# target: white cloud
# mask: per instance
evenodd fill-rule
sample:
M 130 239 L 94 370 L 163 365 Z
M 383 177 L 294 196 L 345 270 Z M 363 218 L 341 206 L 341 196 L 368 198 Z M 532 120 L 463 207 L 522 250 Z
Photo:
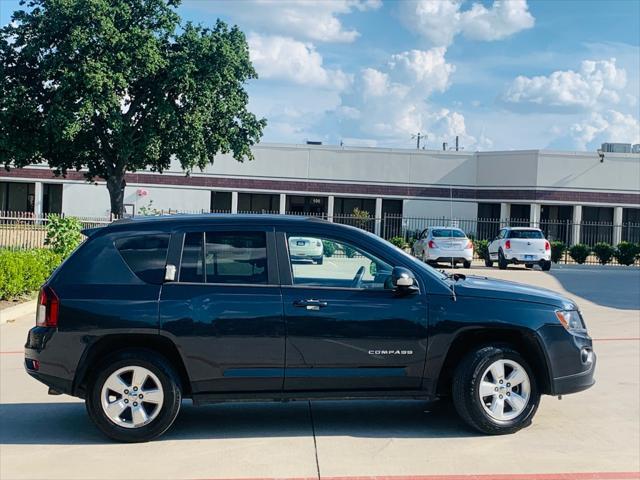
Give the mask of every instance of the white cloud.
M 525 104 L 558 108 L 594 108 L 598 103 L 613 104 L 620 102 L 619 90 L 623 89 L 627 83 L 627 77 L 625 69 L 616 67 L 616 59 L 606 60 L 586 60 L 582 62 L 579 71 L 556 71 L 547 76 L 537 76 L 533 77 L 519 76 L 515 79 L 501 98 L 507 103 L 516 104 Z
M 426 51 L 416 50 L 407 51 L 391 56 L 390 68 L 406 77 L 409 77 L 411 83 L 422 89 L 424 95 L 434 91 L 443 91 L 447 89 L 450 83 L 450 76 L 455 70 L 454 66 L 446 63 L 445 54 L 447 50 L 443 47 L 438 47 Z
M 535 20 L 529 11 L 526 0 L 496 0 L 489 9 L 479 3 L 475 3 L 470 10 L 461 13 L 460 25 L 462 33 L 467 37 L 475 40 L 490 41 L 501 40 L 522 30 L 534 27 Z
M 344 92 L 342 109 L 353 108 L 358 110 L 359 116 L 355 119 L 340 111 L 336 112 L 342 124 L 346 127 L 349 137 L 364 139 L 376 138 L 376 146 L 408 146 L 412 143 L 411 135 L 420 132 L 428 137 L 429 147 L 435 148 L 443 142 L 448 142 L 451 146 L 457 134 L 467 149 L 487 147 L 491 142 L 483 137 L 478 140 L 467 132 L 464 116 L 458 112 L 443 108 L 436 108 L 427 101 L 427 97 L 434 92 L 441 92 L 446 90 L 450 84 L 450 77 L 456 68 L 445 61 L 446 48 L 437 47 L 429 50 L 411 50 L 392 55 L 387 64 L 379 69 L 365 68 L 355 81 L 353 91 Z
M 570 135 L 576 148 L 583 150 L 596 147 L 605 142 L 640 143 L 640 124 L 637 119 L 631 115 L 622 113 L 614 110 L 609 110 L 603 113 L 594 112 L 585 121 L 573 124 L 570 128 Z
M 248 0 L 218 1 L 214 2 L 198 0 L 186 2 L 190 7 L 206 9 L 218 15 L 227 14 L 244 29 L 249 28 L 265 32 L 322 42 L 353 42 L 360 34 L 354 29 L 345 27 L 338 17 L 356 11 L 361 11 L 377 9 L 383 4 L 380 0 Z
M 291 38 L 276 36 L 265 36 L 253 34 L 248 37 L 251 60 L 260 77 L 267 79 L 275 79 L 284 80 L 303 85 L 321 87 L 336 90 L 344 90 L 351 82 L 351 77 L 338 69 L 328 69 L 323 66 L 323 59 L 312 44 L 300 42 Z
M 452 44 L 456 35 L 461 34 L 470 39 L 485 41 L 493 41 L 503 39 L 520 31 L 534 27 L 535 20 L 529 11 L 526 0 L 511 0 L 507 1 L 495 0 L 489 9 L 480 3 L 474 3 L 469 10 L 461 10 L 463 0 L 420 0 L 416 2 L 407 2 L 402 4 L 402 15 L 407 25 L 436 46 L 448 46 Z

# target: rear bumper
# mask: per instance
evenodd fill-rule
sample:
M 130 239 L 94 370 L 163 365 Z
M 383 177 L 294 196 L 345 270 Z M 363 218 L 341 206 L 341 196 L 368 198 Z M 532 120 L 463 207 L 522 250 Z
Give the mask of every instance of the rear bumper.
M 473 259 L 473 249 L 459 250 L 453 250 L 449 251 L 441 249 L 428 249 L 427 252 L 426 259 L 430 261 L 443 262 L 450 262 L 453 257 L 453 260 L 458 262 L 467 261 L 471 262 Z
M 35 327 L 29 330 L 24 350 L 25 354 L 24 368 L 30 376 L 58 392 L 67 394 L 74 395 L 74 380 L 77 366 L 85 347 L 81 335 L 60 333 L 55 328 Z
M 550 254 L 536 254 L 514 253 L 504 252 L 504 256 L 507 261 L 513 263 L 540 263 L 550 261 Z

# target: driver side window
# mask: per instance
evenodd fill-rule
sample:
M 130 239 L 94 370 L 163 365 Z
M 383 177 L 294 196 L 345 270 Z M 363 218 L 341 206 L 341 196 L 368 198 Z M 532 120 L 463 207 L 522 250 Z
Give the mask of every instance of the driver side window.
M 391 265 L 361 248 L 345 242 L 329 238 L 304 234 L 289 234 L 287 239 L 293 284 L 297 286 L 372 289 L 385 289 L 385 283 L 390 277 L 392 269 Z

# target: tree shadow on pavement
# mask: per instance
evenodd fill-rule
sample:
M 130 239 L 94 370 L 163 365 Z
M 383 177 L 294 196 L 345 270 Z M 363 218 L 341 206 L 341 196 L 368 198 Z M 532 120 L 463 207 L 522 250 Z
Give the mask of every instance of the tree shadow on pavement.
M 566 291 L 601 306 L 626 310 L 640 310 L 640 269 L 631 267 L 588 266 L 572 266 L 568 268 L 559 267 L 546 273 L 554 277 Z
M 426 411 L 431 406 L 422 401 L 344 401 L 312 402 L 311 413 L 307 401 L 284 403 L 232 403 L 195 407 L 186 401 L 175 423 L 159 440 L 217 439 L 309 436 L 313 434 L 312 419 L 317 436 L 349 436 L 371 438 L 453 438 L 474 436 L 478 435 L 467 428 L 458 418 L 452 408 L 440 407 L 433 411 Z M 0 445 L 38 444 L 47 445 L 112 444 L 91 422 L 82 403 L 28 403 L 0 404 Z

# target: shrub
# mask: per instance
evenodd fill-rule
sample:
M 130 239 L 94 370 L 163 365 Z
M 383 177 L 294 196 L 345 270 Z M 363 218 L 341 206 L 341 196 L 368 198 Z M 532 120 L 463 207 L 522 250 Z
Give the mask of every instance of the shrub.
M 344 253 L 348 258 L 352 258 L 355 257 L 356 253 L 356 250 L 352 247 L 347 245 L 343 245 L 343 249 Z
M 486 259 L 488 256 L 488 249 L 489 241 L 487 240 L 474 240 L 473 242 L 475 251 L 477 256 L 482 259 Z
M 58 215 L 51 215 L 47 223 L 46 232 L 45 245 L 50 246 L 53 251 L 63 257 L 67 257 L 82 241 L 82 236 L 81 232 L 82 226 L 79 220 L 74 217 L 62 217 Z
M 572 246 L 569 250 L 569 254 L 574 261 L 579 264 L 583 264 L 591 252 L 590 246 L 583 244 L 577 244 Z
M 608 263 L 614 255 L 615 249 L 613 246 L 605 242 L 600 242 L 595 244 L 592 250 L 598 259 L 600 264 L 604 265 Z
M 634 263 L 635 259 L 640 253 L 640 247 L 637 245 L 629 242 L 623 241 L 618 244 L 613 254 L 616 259 L 620 264 L 625 265 L 631 265 Z
M 405 248 L 406 243 L 403 237 L 399 236 L 394 236 L 396 237 L 393 237 L 389 240 L 392 244 L 401 249 Z
M 0 250 L 0 300 L 12 300 L 32 293 L 38 290 L 60 263 L 63 258 L 58 254 L 48 249 L 17 250 L 16 251 Z
M 323 254 L 328 257 L 332 257 L 335 253 L 336 249 L 336 246 L 334 242 L 326 240 L 323 240 Z
M 565 252 L 567 247 L 563 242 L 559 241 L 550 241 L 551 251 L 551 258 L 552 262 L 557 263 L 560 261 Z

